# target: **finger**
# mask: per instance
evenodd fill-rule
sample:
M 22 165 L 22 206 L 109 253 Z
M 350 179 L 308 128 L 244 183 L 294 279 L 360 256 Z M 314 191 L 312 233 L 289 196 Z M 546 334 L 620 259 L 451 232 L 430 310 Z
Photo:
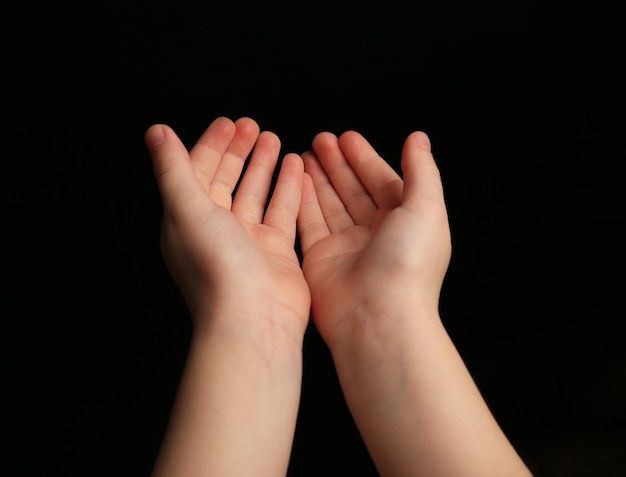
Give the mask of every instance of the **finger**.
M 235 123 L 236 128 L 235 135 L 221 159 L 210 186 L 210 195 L 213 200 L 226 208 L 230 208 L 232 200 L 232 195 L 241 175 L 244 165 L 254 146 L 259 134 L 259 127 L 255 121 L 246 117 L 238 119 Z
M 173 130 L 168 125 L 156 124 L 149 127 L 144 135 L 144 139 L 152 160 L 154 173 L 160 192 L 164 208 L 183 207 L 190 202 L 193 198 L 202 193 L 201 187 L 195 175 L 189 159 L 188 151 Z
M 299 213 L 297 219 L 297 229 L 299 233 L 302 251 L 305 254 L 316 243 L 320 240 L 330 235 L 330 233 L 320 207 L 311 176 L 305 172 L 303 177 L 302 190 L 302 195 Z
M 280 150 L 280 141 L 277 135 L 269 131 L 265 131 L 260 134 L 245 172 L 235 195 L 231 210 L 242 219 L 252 223 L 261 223 L 266 208 L 268 195 Z
M 228 126 L 228 119 L 220 118 L 209 127 L 206 133 L 206 143 L 202 137 L 191 152 L 192 160 L 202 168 L 204 180 L 209 182 L 208 191 L 211 198 L 218 204 L 229 209 L 232 201 L 232 194 L 238 182 L 245 163 L 259 135 L 259 127 L 255 121 L 247 117 L 243 117 L 234 122 L 234 134 L 231 126 Z M 224 149 L 224 145 L 231 132 L 232 134 L 230 141 Z M 196 146 L 199 150 L 196 156 Z M 215 124 L 216 128 L 211 127 Z
M 433 204 L 438 207 L 445 207 L 443 189 L 440 172 L 431 153 L 429 137 L 424 133 L 418 131 L 409 135 L 405 141 L 402 153 L 401 164 L 404 177 L 404 188 L 403 205 L 414 210 L 424 206 L 432 208 Z
M 197 176 L 200 182 L 208 195 L 211 183 L 222 158 L 235 135 L 236 131 L 235 123 L 231 119 L 224 117 L 218 117 L 210 124 L 190 151 L 190 158 Z
M 324 132 L 317 135 L 313 141 L 313 148 L 326 174 L 351 217 L 353 222 L 358 224 L 366 222 L 377 209 L 376 204 L 344 155 L 336 136 L 328 132 Z
M 338 143 L 349 164 L 363 185 L 369 196 L 371 196 L 377 207 L 386 209 L 395 208 L 401 204 L 403 183 L 401 178 L 393 168 L 382 158 L 362 135 L 354 131 L 348 131 L 339 136 Z
M 300 205 L 303 173 L 303 164 L 301 158 L 296 154 L 287 154 L 283 160 L 277 179 L 276 185 L 266 211 L 263 223 L 267 225 L 283 232 L 291 243 L 295 242 L 296 226 L 296 221 Z
M 322 167 L 316 155 L 311 151 L 307 151 L 302 156 L 304 164 L 304 169 L 310 176 L 312 180 L 319 205 L 325 221 L 330 232 L 333 233 L 339 232 L 349 227 L 354 226 L 354 222 L 350 215 L 347 211 L 342 200 Z

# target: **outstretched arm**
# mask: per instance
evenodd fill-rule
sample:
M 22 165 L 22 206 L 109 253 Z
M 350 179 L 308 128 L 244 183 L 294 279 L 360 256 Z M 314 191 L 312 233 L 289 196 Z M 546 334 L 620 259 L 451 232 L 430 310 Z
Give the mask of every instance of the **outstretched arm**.
M 313 318 L 332 355 L 346 400 L 364 440 L 381 475 L 387 477 L 442 476 L 529 476 L 528 470 L 501 430 L 478 390 L 442 323 L 438 309 L 439 295 L 451 254 L 450 233 L 440 174 L 432 156 L 428 137 L 419 131 L 408 136 L 402 154 L 403 179 L 382 159 L 362 136 L 352 130 L 338 137 L 326 132 L 314 137 L 313 150 L 304 154 L 305 176 L 298 224 L 303 250 L 303 270 L 311 291 Z
M 146 133 L 145 140 L 151 156 L 164 207 L 162 230 L 162 248 L 165 261 L 187 304 L 193 320 L 193 333 L 187 361 L 167 432 L 152 477 L 235 476 L 249 475 L 274 477 L 286 474 L 292 443 L 300 395 L 302 342 L 309 315 L 310 297 L 294 248 L 296 218 L 300 201 L 303 170 L 301 158 L 292 154 L 284 157 L 273 193 L 266 208 L 280 147 L 279 139 L 271 132 L 260 132 L 257 124 L 247 117 L 234 121 L 219 117 L 209 127 L 189 152 L 170 128 L 163 125 L 153 125 Z M 246 172 L 240 176 L 247 160 Z

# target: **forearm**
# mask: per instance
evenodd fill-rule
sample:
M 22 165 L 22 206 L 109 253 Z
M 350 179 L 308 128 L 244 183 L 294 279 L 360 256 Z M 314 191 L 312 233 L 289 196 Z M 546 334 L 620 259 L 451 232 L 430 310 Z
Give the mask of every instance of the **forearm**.
M 350 330 L 350 338 L 335 341 L 331 348 L 343 390 L 352 413 L 367 446 L 382 477 L 434 476 L 529 476 L 530 474 L 494 419 L 436 313 L 431 312 L 429 316 L 384 316 L 385 320 L 393 321 L 393 327 L 380 321 L 379 317 L 362 317 L 350 323 L 359 323 L 358 328 Z
M 301 387 L 301 345 L 285 335 L 275 333 L 263 343 L 260 334 L 241 332 L 230 326 L 222 327 L 217 326 L 194 332 L 188 358 L 165 439 L 152 477 L 238 476 L 277 477 L 286 475 L 293 438 Z

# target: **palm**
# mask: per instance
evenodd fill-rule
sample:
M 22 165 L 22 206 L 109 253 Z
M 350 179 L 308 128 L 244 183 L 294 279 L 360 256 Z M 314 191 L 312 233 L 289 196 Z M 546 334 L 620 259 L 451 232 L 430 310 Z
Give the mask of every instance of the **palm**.
M 273 289 L 270 296 L 275 297 L 278 302 L 292 313 L 301 316 L 305 323 L 308 318 L 310 298 L 308 286 L 306 282 L 297 256 L 294 249 L 294 238 L 275 228 L 262 224 L 255 224 L 245 223 L 244 227 L 259 251 L 258 258 L 258 270 L 266 269 Z M 261 278 L 257 276 L 256 283 Z M 250 277 L 249 272 L 245 277 Z
M 380 294 L 380 282 L 388 284 L 394 280 L 401 281 L 401 256 L 398 252 L 403 249 L 392 246 L 403 237 L 397 237 L 394 216 L 402 215 L 402 210 L 378 210 L 367 223 L 353 226 L 323 238 L 308 249 L 304 257 L 303 270 L 311 291 L 312 306 L 317 325 L 323 337 L 330 337 L 342 318 L 348 316 L 355 303 L 360 303 L 371 298 L 372 294 Z
M 410 284 L 426 293 L 431 301 L 436 301 L 440 283 L 447 267 L 449 234 L 443 198 L 437 176 L 432 174 L 434 163 L 423 166 L 418 182 L 414 170 L 410 170 L 411 182 L 407 188 L 396 172 L 376 154 L 369 144 L 357 133 L 349 132 L 339 138 L 327 133 L 321 134 L 314 139 L 314 152 L 304 153 L 306 177 L 303 186 L 303 199 L 299 219 L 299 225 L 304 253 L 303 270 L 311 291 L 313 315 L 320 333 L 328 340 L 341 321 L 349 315 L 355 304 L 367 302 L 385 307 L 391 304 L 394 292 L 383 295 L 381 290 L 397 290 Z

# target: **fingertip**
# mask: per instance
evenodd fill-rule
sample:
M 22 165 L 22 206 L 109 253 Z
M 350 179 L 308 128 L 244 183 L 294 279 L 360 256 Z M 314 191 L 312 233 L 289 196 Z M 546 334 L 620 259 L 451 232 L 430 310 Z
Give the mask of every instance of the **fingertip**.
M 304 170 L 304 163 L 303 158 L 299 154 L 292 152 L 285 154 L 283 161 L 287 161 L 292 162 L 299 169 Z
M 165 140 L 165 130 L 166 126 L 162 124 L 153 124 L 145 131 L 144 136 L 144 141 L 147 147 L 152 150 L 160 146 Z
M 235 123 L 232 119 L 226 116 L 218 116 L 212 120 L 210 124 L 210 126 L 215 125 L 222 125 L 225 127 L 232 127 Z
M 328 144 L 330 142 L 335 142 L 339 139 L 336 135 L 328 131 L 323 131 L 316 134 L 313 138 L 312 143 L 313 149 L 318 148 L 324 144 Z
M 234 123 L 237 129 L 246 133 L 251 134 L 256 134 L 258 135 L 260 131 L 260 127 L 258 123 L 252 118 L 247 116 L 243 116 L 236 120 Z
M 423 131 L 416 131 L 415 134 L 415 142 L 417 142 L 417 145 L 426 151 L 431 152 L 432 146 L 431 142 L 430 141 L 430 137 Z
M 278 135 L 272 131 L 268 130 L 265 130 L 259 133 L 259 140 L 262 137 L 275 148 L 280 148 L 281 146 L 281 141 Z
M 302 177 L 304 173 L 304 164 L 300 155 L 293 153 L 288 153 L 283 156 L 281 167 L 280 165 L 280 174 L 292 181 L 296 184 L 298 188 L 302 188 Z
M 429 137 L 425 132 L 421 131 L 417 131 L 413 133 L 413 136 L 417 145 L 421 148 L 429 152 L 431 152 L 431 146 L 432 148 L 431 142 Z
M 354 130 L 350 129 L 349 129 L 340 134 L 337 138 L 339 142 L 344 142 L 344 141 L 356 138 L 360 139 L 364 137 L 358 132 Z

